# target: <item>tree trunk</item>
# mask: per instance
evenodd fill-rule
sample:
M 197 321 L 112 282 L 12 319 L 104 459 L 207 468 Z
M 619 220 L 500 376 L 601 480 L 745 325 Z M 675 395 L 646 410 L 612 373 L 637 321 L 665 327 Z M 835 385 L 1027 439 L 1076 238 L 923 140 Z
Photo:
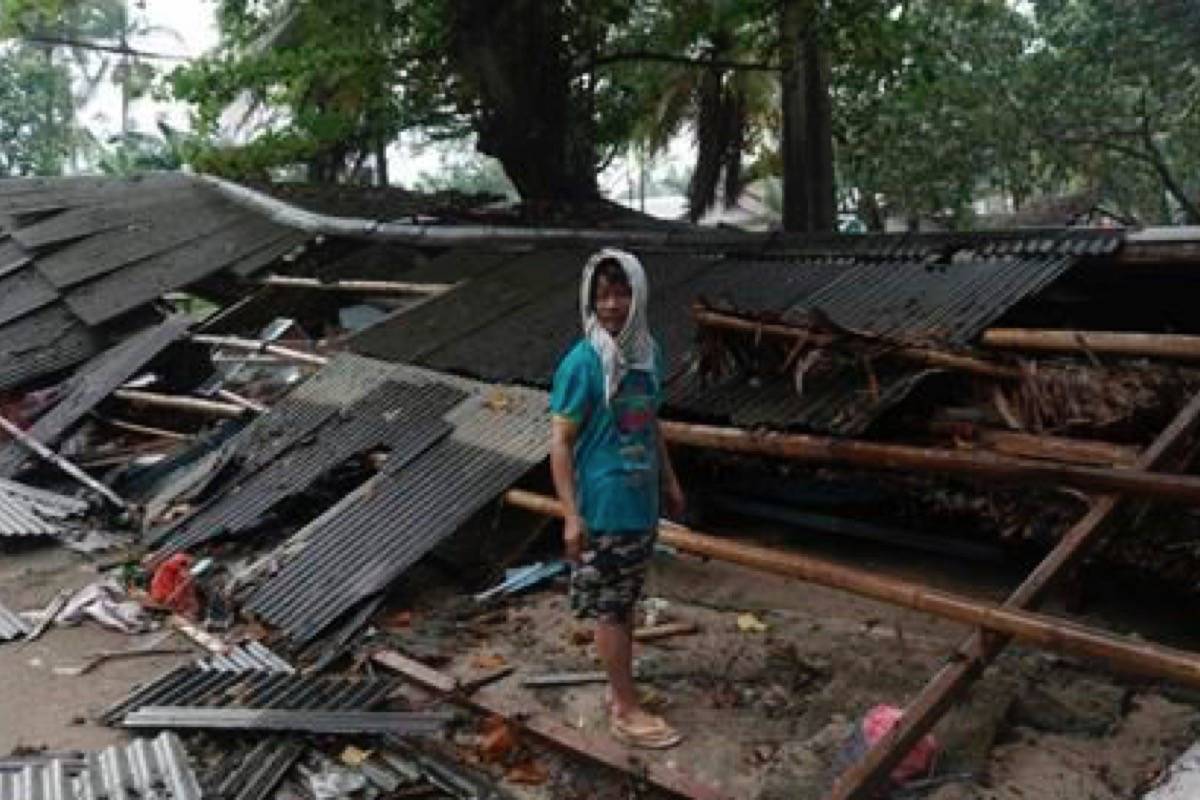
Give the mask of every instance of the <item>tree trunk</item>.
M 389 176 L 387 158 L 387 142 L 381 139 L 376 142 L 374 154 L 374 160 L 376 168 L 376 182 L 378 186 L 385 187 L 389 185 Z
M 479 151 L 497 158 L 524 200 L 586 200 L 600 197 L 595 176 L 595 157 L 592 133 L 582 89 L 572 91 L 571 70 L 563 38 L 565 12 L 561 3 L 544 0 L 454 0 L 450 51 L 452 59 L 465 84 L 479 102 L 472 109 Z
M 817 25 L 818 5 L 817 0 L 783 0 L 782 25 L 783 183 L 783 227 L 789 231 L 812 232 L 832 231 L 835 226 L 834 182 L 831 107 L 829 92 L 829 65 Z

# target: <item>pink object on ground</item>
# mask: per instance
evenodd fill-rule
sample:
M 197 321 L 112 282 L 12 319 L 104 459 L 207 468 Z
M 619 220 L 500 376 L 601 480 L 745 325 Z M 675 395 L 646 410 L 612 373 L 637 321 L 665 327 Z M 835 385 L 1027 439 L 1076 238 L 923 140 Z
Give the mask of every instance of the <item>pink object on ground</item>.
M 902 785 L 916 778 L 928 775 L 932 770 L 940 748 L 932 734 L 926 734 L 913 747 L 891 774 L 890 778 L 895 785 Z M 881 703 L 869 710 L 863 718 L 862 730 L 868 746 L 872 746 L 898 724 L 904 713 L 901 708 Z

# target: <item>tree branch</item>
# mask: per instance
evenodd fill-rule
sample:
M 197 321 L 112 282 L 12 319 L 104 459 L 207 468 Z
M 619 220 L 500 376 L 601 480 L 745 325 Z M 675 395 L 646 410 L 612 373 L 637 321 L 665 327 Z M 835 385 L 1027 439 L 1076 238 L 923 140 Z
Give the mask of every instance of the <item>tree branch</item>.
M 726 70 L 759 71 L 780 72 L 782 68 L 777 65 L 761 62 L 747 62 L 717 59 L 698 58 L 676 54 L 651 51 L 624 51 L 597 56 L 588 62 L 586 71 L 593 68 L 634 61 L 668 63 L 701 68 L 716 68 Z

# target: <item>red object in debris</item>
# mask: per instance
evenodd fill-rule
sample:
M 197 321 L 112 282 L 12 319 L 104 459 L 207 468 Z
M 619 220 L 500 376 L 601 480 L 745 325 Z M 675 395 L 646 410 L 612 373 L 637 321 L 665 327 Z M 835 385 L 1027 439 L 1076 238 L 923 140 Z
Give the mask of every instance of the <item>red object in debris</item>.
M 890 775 L 891 781 L 899 787 L 916 778 L 928 775 L 932 772 L 940 747 L 932 734 L 927 734 L 918 741 Z M 881 703 L 869 710 L 862 721 L 862 732 L 866 740 L 868 747 L 872 746 L 898 724 L 904 713 L 901 708 Z
M 190 573 L 193 562 L 192 557 L 182 552 L 169 558 L 156 569 L 150 584 L 150 598 L 155 602 L 168 607 L 188 617 L 193 617 L 198 614 L 200 607 L 193 580 Z

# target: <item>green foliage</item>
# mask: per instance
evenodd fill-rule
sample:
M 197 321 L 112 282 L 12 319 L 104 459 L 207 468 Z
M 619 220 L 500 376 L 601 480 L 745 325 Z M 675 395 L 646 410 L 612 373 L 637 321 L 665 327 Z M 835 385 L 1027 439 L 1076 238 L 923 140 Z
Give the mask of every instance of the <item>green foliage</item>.
M 517 192 L 505 173 L 502 165 L 495 159 L 475 154 L 448 154 L 441 157 L 437 171 L 423 171 L 413 185 L 416 190 L 429 192 L 454 191 L 474 195 L 482 194 L 503 196 L 511 200 L 518 199 Z
M 49 60 L 44 53 L 21 45 L 0 45 L 0 139 L 4 144 L 0 149 L 0 176 L 60 175 L 70 156 L 78 132 L 72 123 L 73 105 L 70 89 L 70 75 L 64 67 Z

